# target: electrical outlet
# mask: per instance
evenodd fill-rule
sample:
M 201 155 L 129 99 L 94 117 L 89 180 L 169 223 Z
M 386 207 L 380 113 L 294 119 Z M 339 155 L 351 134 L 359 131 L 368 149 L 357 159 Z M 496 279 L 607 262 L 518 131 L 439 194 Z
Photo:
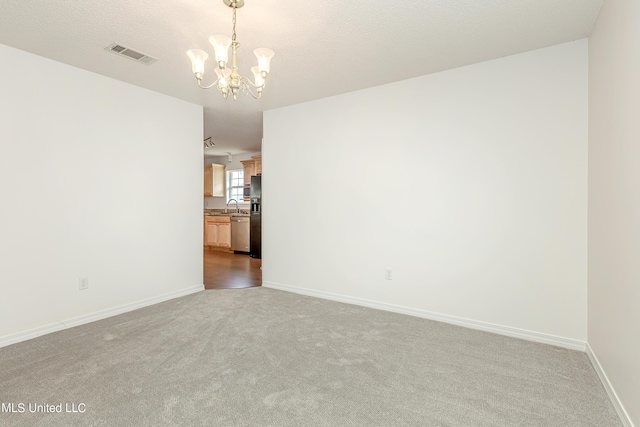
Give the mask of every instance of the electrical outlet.
M 392 280 L 392 269 L 390 268 L 385 268 L 385 279 L 388 280 Z
M 88 277 L 84 277 L 79 279 L 79 290 L 84 290 L 88 289 L 89 284 L 88 279 Z

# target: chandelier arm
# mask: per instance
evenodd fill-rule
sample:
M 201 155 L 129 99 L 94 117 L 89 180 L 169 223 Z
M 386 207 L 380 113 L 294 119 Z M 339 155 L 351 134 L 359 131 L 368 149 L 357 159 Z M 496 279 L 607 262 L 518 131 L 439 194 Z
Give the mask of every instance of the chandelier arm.
M 240 76 L 239 81 L 238 79 L 239 85 L 239 89 L 242 93 L 246 95 L 249 94 L 255 99 L 259 99 L 261 95 L 260 91 L 258 91 L 258 95 L 256 96 L 251 89 L 251 87 L 248 83 L 252 83 L 244 76 Z
M 215 85 L 220 81 L 220 78 L 217 78 L 213 83 L 207 86 L 204 86 L 201 84 L 201 80 L 197 79 L 197 82 L 200 88 L 205 89 L 209 89 L 213 87 Z
M 244 84 L 243 87 L 243 91 L 246 95 L 247 93 L 249 94 L 255 99 L 260 99 L 262 95 L 262 91 L 258 91 L 258 95 L 254 94 L 254 93 L 250 86 L 246 84 Z M 249 83 L 251 83 L 250 80 Z
M 250 93 L 253 98 L 256 99 L 260 99 L 262 95 L 262 92 L 258 92 L 258 93 L 257 97 L 256 94 L 255 96 L 252 90 L 248 89 L 248 93 Z
M 265 86 L 266 81 L 261 85 L 259 86 L 255 84 L 249 78 L 245 76 L 241 76 L 240 80 L 244 82 L 245 83 L 247 83 L 257 89 L 263 89 Z

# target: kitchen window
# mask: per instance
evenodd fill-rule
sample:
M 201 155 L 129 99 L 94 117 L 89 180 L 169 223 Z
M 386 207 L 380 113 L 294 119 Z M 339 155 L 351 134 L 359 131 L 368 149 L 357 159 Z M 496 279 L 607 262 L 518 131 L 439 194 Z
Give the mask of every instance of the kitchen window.
M 231 170 L 227 171 L 227 203 L 232 199 L 234 199 L 240 203 L 243 201 L 244 175 L 244 169 L 238 170 Z

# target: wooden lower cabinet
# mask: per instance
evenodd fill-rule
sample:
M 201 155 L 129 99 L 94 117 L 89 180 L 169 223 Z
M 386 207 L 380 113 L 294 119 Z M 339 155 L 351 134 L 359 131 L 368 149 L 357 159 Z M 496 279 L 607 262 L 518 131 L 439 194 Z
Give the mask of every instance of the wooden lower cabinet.
M 209 247 L 230 248 L 231 246 L 231 230 L 230 217 L 226 216 L 205 216 L 204 221 L 204 245 Z

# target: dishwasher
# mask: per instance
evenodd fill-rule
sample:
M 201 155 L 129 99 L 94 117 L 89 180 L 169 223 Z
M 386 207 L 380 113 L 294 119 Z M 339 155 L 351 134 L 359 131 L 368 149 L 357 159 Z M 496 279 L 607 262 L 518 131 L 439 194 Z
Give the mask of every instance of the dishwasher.
M 249 217 L 241 217 L 233 216 L 230 218 L 231 224 L 231 249 L 235 252 L 249 253 L 250 249 L 250 226 Z

